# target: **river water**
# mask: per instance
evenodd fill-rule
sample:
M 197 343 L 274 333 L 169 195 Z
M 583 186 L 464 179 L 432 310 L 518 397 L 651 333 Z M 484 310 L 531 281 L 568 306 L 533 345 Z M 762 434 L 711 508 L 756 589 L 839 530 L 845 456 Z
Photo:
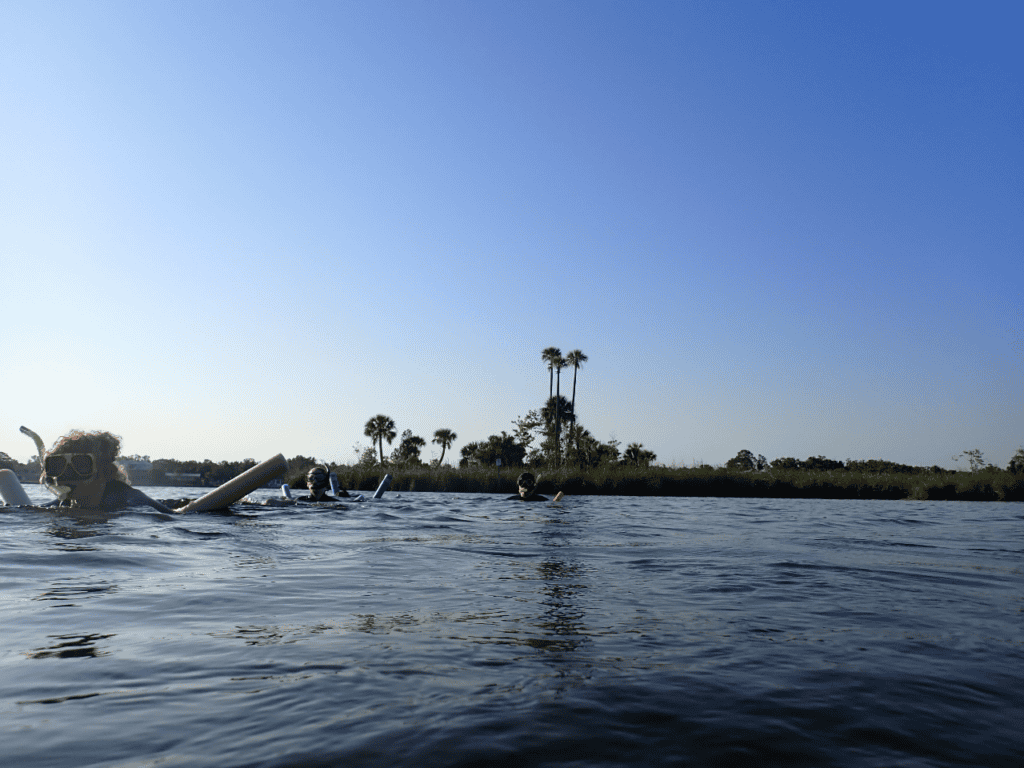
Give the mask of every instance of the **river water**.
M 5 509 L 0 515 L 0 764 L 14 766 L 527 766 L 684 765 L 705 766 L 1024 766 L 1024 503 L 585 497 L 528 505 L 485 494 L 390 493 L 381 500 L 322 507 L 236 506 L 230 514 L 167 516 L 140 509 L 109 516 Z M 156 498 L 182 496 L 182 489 L 145 489 Z

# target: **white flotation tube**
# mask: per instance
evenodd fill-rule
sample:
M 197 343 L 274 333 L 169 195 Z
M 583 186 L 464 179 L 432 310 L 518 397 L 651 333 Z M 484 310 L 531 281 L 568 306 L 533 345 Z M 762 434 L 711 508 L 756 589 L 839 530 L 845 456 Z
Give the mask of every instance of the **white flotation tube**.
M 261 487 L 271 480 L 284 474 L 288 468 L 287 462 L 282 454 L 278 454 L 227 482 L 177 511 L 182 513 L 201 512 L 224 508 L 241 499 L 253 490 Z
M 379 485 L 372 498 L 375 499 L 380 499 L 390 487 L 392 480 L 392 474 L 386 474 Z
M 5 503 L 10 506 L 31 506 L 32 503 L 23 488 L 16 474 L 11 469 L 2 469 L 0 472 L 0 495 Z

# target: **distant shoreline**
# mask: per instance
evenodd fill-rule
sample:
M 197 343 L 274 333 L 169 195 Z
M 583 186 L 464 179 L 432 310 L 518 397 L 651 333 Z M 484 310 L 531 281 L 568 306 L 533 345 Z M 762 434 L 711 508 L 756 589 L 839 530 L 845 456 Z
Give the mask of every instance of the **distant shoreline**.
M 477 467 L 379 466 L 371 467 L 332 465 L 342 488 L 359 492 L 374 491 L 386 473 L 392 475 L 391 492 L 435 492 L 515 494 L 518 474 L 527 469 L 538 476 L 538 493 L 552 496 L 560 490 L 568 496 L 610 495 L 633 496 L 910 500 L 1003 501 L 1024 502 L 1024 474 L 1015 474 L 1003 469 L 990 468 L 975 472 L 965 471 L 878 473 L 839 470 L 819 471 L 802 469 L 790 470 L 739 471 L 720 468 L 624 467 L 620 466 L 600 467 L 587 470 L 510 467 Z M 293 467 L 284 479 L 293 488 L 304 489 L 306 467 Z M 140 487 L 168 487 L 208 491 L 210 487 L 152 483 L 134 483 Z M 24 485 L 38 485 L 38 481 L 22 479 Z
M 597 495 L 704 497 L 1000 501 L 1024 501 L 1024 475 L 1000 469 L 988 469 L 976 472 L 957 472 L 877 473 L 836 470 L 827 471 L 795 470 L 740 471 L 717 468 L 624 467 L 614 466 L 585 470 L 528 468 L 538 476 L 538 492 L 549 496 L 561 490 L 568 496 Z M 512 494 L 516 492 L 516 478 L 525 468 L 504 467 L 432 468 L 423 465 L 415 467 L 335 467 L 341 486 L 351 490 L 373 491 L 387 472 L 392 475 L 391 492 L 413 491 Z M 292 478 L 294 486 L 303 487 L 304 483 L 301 476 Z

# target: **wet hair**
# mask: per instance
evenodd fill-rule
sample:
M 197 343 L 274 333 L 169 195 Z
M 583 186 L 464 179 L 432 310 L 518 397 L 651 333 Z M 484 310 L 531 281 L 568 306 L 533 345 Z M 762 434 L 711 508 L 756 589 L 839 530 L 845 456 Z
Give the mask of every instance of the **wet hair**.
M 121 438 L 109 432 L 102 431 L 86 432 L 79 430 L 74 430 L 58 439 L 47 454 L 72 453 L 91 453 L 96 457 L 98 474 L 112 474 L 113 478 L 130 485 L 128 476 L 123 468 L 114 463 L 120 451 Z M 113 467 L 114 473 L 110 473 L 109 467 Z M 42 473 L 45 478 L 45 468 Z M 40 457 L 41 463 L 44 457 Z
M 532 473 L 528 472 L 524 472 L 517 478 L 517 485 L 521 487 L 527 488 L 532 490 L 536 485 L 536 479 Z
M 312 492 L 319 490 L 330 491 L 330 484 L 329 473 L 326 467 L 322 466 L 315 466 L 308 471 L 306 479 L 308 489 Z

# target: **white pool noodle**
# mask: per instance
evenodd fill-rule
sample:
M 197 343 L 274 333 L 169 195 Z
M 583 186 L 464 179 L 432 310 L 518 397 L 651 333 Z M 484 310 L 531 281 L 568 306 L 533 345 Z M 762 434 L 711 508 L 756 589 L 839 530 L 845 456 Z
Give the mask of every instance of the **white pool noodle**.
M 11 469 L 2 469 L 0 472 L 0 493 L 5 503 L 11 506 L 31 506 L 32 503 L 23 488 L 16 474 Z
M 201 512 L 224 508 L 237 501 L 247 494 L 286 472 L 289 466 L 281 453 L 253 467 L 177 511 L 182 513 Z
M 392 480 L 391 474 L 386 474 L 382 480 L 373 496 L 374 499 L 380 499 L 390 487 Z

